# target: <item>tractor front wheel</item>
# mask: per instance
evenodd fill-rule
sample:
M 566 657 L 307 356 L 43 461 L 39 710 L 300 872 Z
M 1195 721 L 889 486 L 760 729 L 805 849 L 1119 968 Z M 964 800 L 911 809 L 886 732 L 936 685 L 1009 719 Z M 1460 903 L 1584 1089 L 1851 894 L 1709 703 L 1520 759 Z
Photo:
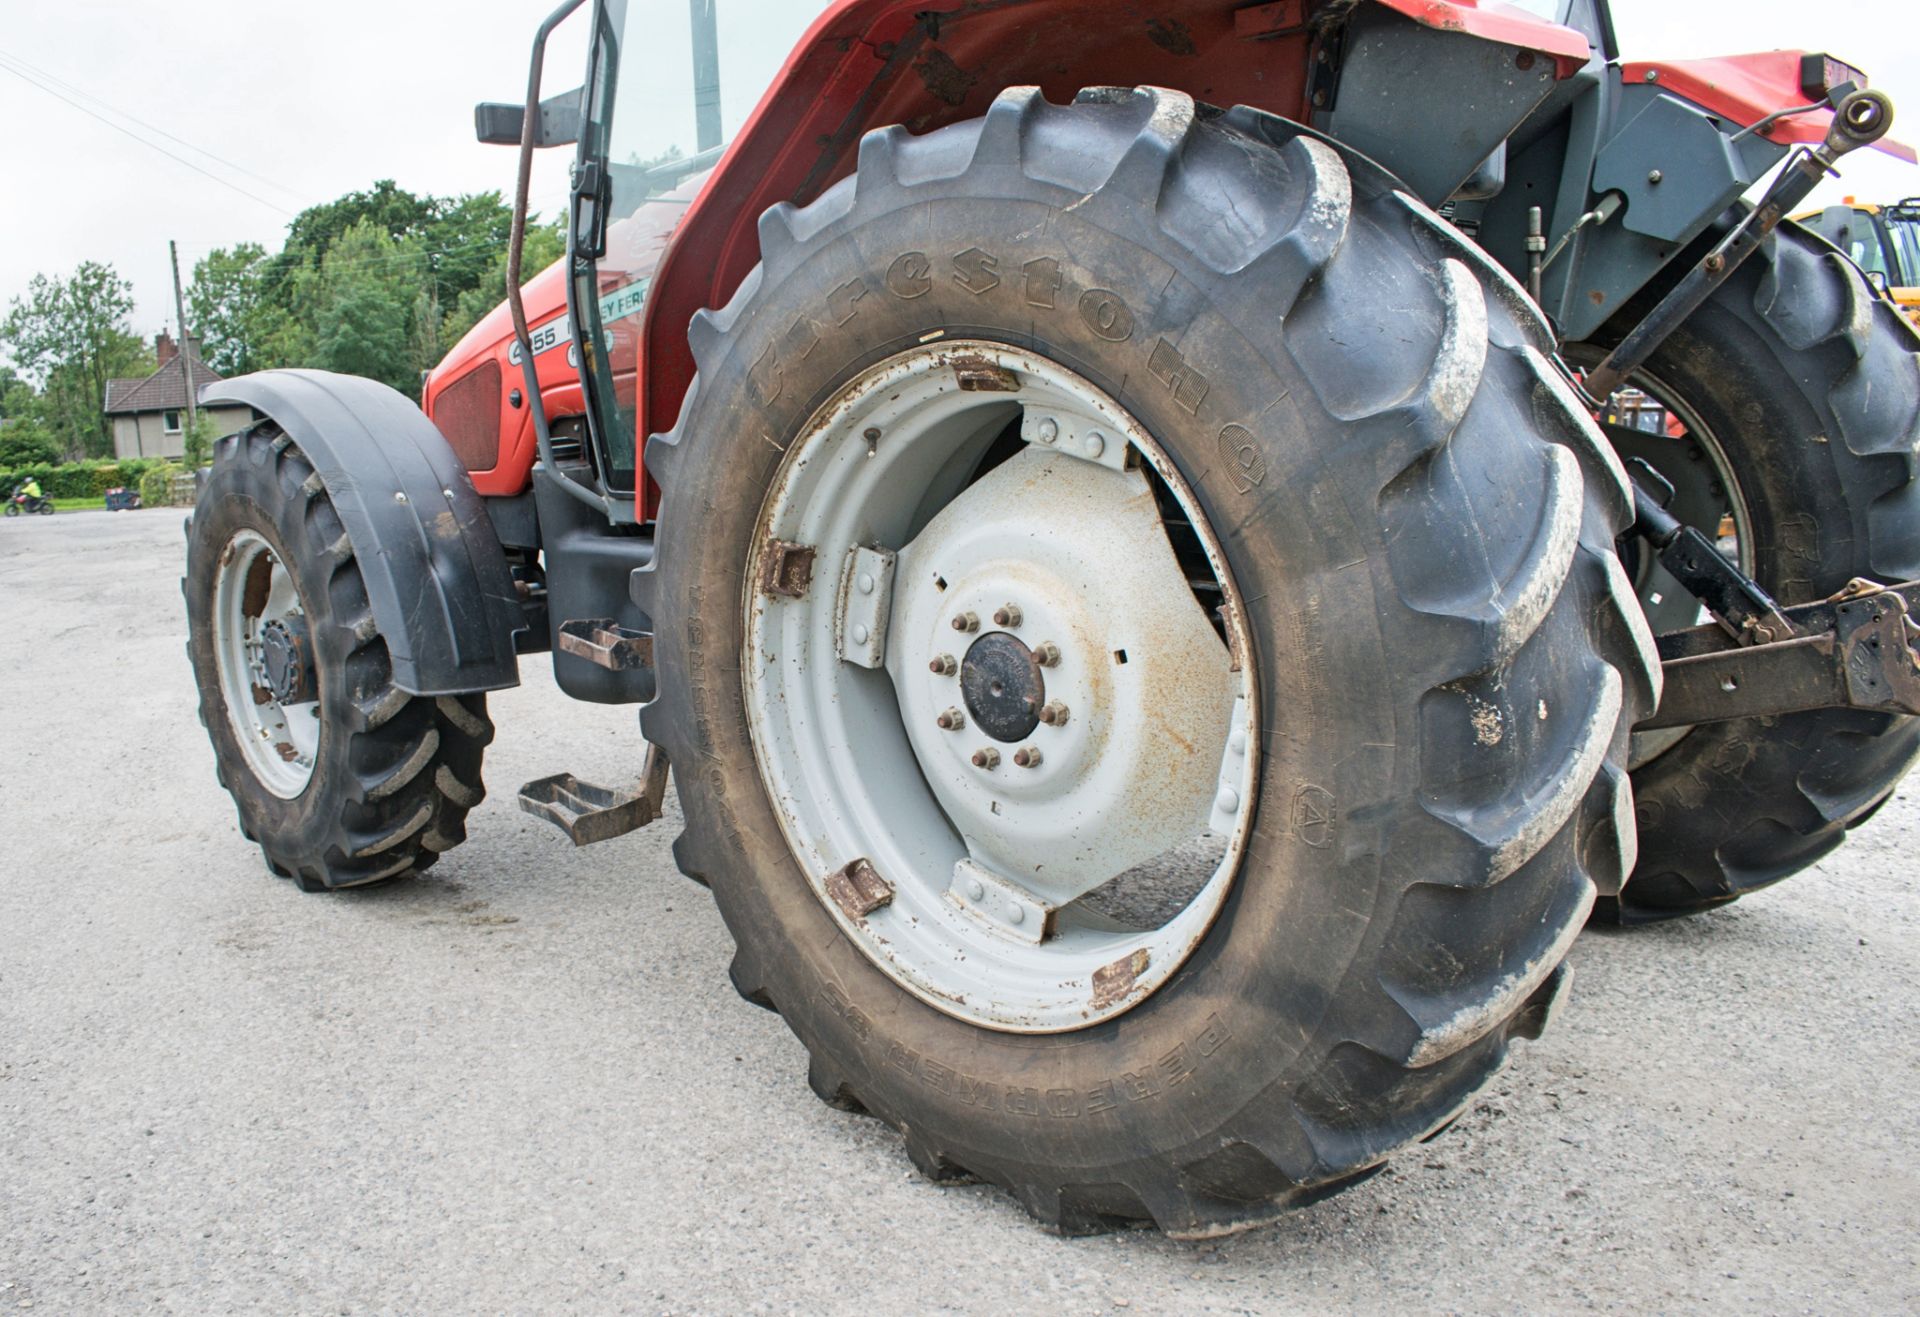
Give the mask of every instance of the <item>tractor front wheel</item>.
M 1596 899 L 1632 865 L 1627 731 L 1654 698 L 1649 642 L 1612 548 L 1629 509 L 1623 475 L 1545 356 L 1551 340 L 1519 290 L 1384 176 L 1287 124 L 1243 110 L 1215 117 L 1172 91 L 1099 90 L 1063 107 L 1016 88 L 983 119 L 916 138 L 897 128 L 868 135 L 855 174 L 805 209 L 777 206 L 761 220 L 762 263 L 728 305 L 690 328 L 699 371 L 676 428 L 646 449 L 664 495 L 655 565 L 635 576 L 637 601 L 655 618 L 659 693 L 645 726 L 670 755 L 689 826 L 674 854 L 713 893 L 736 940 L 735 986 L 781 1014 L 811 1052 L 810 1084 L 825 1101 L 886 1119 L 930 1177 L 984 1177 L 1061 1231 L 1146 1219 L 1184 1238 L 1229 1233 L 1357 1179 L 1454 1117 L 1556 1000 L 1562 959 Z
M 187 571 L 182 583 L 189 620 L 188 649 L 220 781 L 235 800 L 242 832 L 260 845 L 270 870 L 310 891 L 360 886 L 424 869 L 463 838 L 466 813 L 482 799 L 481 759 L 493 733 L 483 695 L 414 698 L 394 686 L 386 645 L 374 619 L 352 543 L 319 476 L 291 440 L 269 422 L 220 441 L 188 531 Z

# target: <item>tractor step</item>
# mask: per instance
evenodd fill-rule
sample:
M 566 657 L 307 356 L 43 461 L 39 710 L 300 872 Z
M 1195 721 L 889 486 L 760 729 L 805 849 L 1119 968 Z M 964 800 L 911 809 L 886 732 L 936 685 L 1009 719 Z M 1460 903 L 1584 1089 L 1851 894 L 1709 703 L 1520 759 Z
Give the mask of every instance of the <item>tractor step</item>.
M 623 671 L 652 666 L 653 638 L 650 634 L 629 629 L 608 618 L 565 621 L 559 629 L 558 643 L 561 650 L 613 671 Z
M 602 842 L 641 828 L 661 817 L 669 762 L 657 747 L 649 747 L 641 782 L 625 789 L 608 788 L 584 781 L 568 772 L 528 782 L 517 794 L 521 810 L 557 825 L 577 847 Z

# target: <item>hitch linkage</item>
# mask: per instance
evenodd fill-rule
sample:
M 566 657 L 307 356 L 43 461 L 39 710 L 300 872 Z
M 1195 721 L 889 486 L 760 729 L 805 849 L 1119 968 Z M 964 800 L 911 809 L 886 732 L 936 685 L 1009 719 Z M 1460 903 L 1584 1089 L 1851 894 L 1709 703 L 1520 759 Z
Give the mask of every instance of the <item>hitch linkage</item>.
M 1652 545 L 1662 566 L 1712 612 L 1715 622 L 1657 638 L 1665 685 L 1658 710 L 1638 726 L 1639 731 L 1838 707 L 1920 716 L 1920 627 L 1912 618 L 1920 608 L 1920 581 L 1889 587 L 1858 578 L 1830 599 L 1786 609 L 1724 557 L 1700 530 L 1680 524 L 1652 491 L 1665 483 L 1645 462 L 1630 462 L 1638 519 L 1634 530 Z

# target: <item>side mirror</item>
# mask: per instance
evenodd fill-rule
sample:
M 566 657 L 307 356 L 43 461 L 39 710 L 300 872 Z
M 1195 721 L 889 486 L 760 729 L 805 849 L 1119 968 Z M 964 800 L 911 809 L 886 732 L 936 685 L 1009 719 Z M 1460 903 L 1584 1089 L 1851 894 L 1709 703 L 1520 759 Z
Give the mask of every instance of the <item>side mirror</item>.
M 572 144 L 578 141 L 583 118 L 581 107 L 585 89 L 581 87 L 542 101 L 539 108 L 539 121 L 536 125 L 533 144 L 537 148 Z M 524 126 L 524 105 L 508 103 L 481 103 L 475 107 L 474 117 L 477 140 L 483 144 L 519 146 Z

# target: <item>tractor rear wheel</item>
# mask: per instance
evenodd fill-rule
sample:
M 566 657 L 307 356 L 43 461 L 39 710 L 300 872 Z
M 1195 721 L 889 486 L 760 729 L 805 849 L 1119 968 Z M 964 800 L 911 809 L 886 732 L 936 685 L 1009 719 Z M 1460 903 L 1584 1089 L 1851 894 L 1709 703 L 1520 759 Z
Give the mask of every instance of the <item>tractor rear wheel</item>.
M 674 848 L 682 869 L 710 886 L 738 945 L 732 979 L 750 1001 L 778 1010 L 809 1050 L 816 1094 L 891 1123 L 928 1176 L 986 1178 L 1063 1232 L 1147 1219 L 1182 1238 L 1231 1233 L 1353 1181 L 1455 1116 L 1521 1037 L 1536 1036 L 1565 978 L 1559 965 L 1602 886 L 1614 891 L 1632 862 L 1627 732 L 1655 695 L 1650 643 L 1613 552 L 1628 506 L 1623 474 L 1547 359 L 1551 339 L 1520 291 L 1386 177 L 1291 126 L 1241 109 L 1215 117 L 1172 91 L 1101 90 L 1062 107 L 1015 88 L 982 119 L 916 138 L 897 128 L 868 135 L 855 173 L 804 209 L 776 206 L 761 221 L 762 262 L 728 305 L 690 327 L 699 372 L 675 430 L 646 449 L 664 496 L 656 563 L 635 576 L 636 599 L 656 619 L 659 695 L 645 726 L 670 755 L 689 826 Z
M 482 799 L 481 757 L 493 734 L 483 695 L 414 698 L 394 686 L 386 644 L 374 619 L 352 544 L 319 476 L 291 440 L 269 421 L 219 441 L 188 532 L 187 570 L 182 582 L 189 620 L 188 647 L 220 782 L 234 798 L 242 833 L 260 845 L 270 871 L 310 891 L 361 886 L 425 869 L 465 837 L 464 817 Z
M 1644 458 L 1675 486 L 1674 515 L 1713 536 L 1778 600 L 1794 605 L 1830 597 L 1859 576 L 1890 584 L 1920 578 L 1920 340 L 1892 304 L 1876 296 L 1850 261 L 1790 222 L 1660 349 L 1631 384 L 1651 401 L 1660 433 L 1613 429 L 1622 456 Z M 1620 898 L 1600 906 L 1601 917 L 1634 924 L 1708 910 L 1797 873 L 1830 852 L 1886 799 L 1920 752 L 1920 718 L 1837 708 L 1636 735 L 1633 774 L 1640 838 L 1639 864 Z M 1625 557 L 1655 632 L 1680 630 L 1701 620 L 1698 604 L 1632 542 Z M 1575 362 L 1600 358 L 1604 344 L 1569 352 Z

